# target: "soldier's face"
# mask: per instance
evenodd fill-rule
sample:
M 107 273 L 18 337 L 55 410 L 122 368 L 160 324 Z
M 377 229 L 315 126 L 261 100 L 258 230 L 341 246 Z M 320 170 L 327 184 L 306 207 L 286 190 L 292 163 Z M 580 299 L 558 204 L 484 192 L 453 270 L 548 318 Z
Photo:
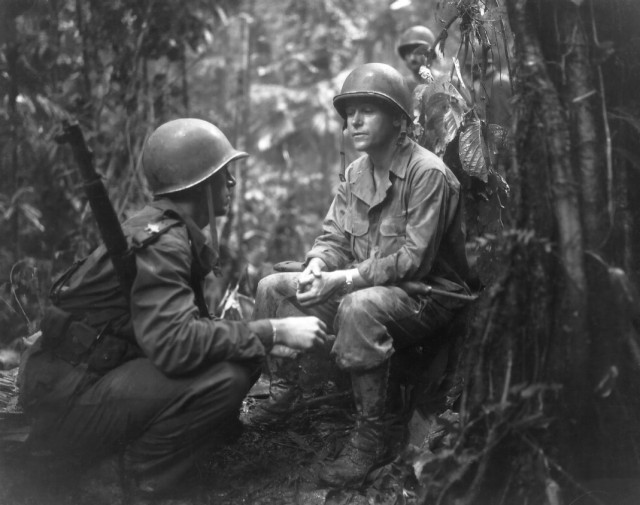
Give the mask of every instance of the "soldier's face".
M 347 129 L 356 150 L 370 154 L 387 148 L 397 137 L 400 123 L 387 109 L 374 101 L 358 100 L 353 100 L 347 106 L 345 110 L 347 119 Z
M 429 46 L 425 45 L 417 45 L 413 50 L 405 52 L 404 59 L 406 65 L 413 73 L 417 74 L 419 70 L 422 65 L 426 65 L 427 59 L 427 55 L 429 51 Z
M 211 177 L 211 187 L 213 200 L 214 212 L 216 216 L 222 216 L 227 214 L 230 208 L 232 188 L 236 185 L 236 180 L 230 173 L 227 166 L 226 166 Z

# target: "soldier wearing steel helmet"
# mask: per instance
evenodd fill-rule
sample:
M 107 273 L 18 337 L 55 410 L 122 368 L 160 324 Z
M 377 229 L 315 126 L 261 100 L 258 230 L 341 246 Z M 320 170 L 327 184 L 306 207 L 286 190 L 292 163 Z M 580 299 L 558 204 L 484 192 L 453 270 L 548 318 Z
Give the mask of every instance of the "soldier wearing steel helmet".
M 396 49 L 410 73 L 407 77 L 407 83 L 411 92 L 418 84 L 426 82 L 425 77 L 421 75 L 421 71 L 425 66 L 429 66 L 429 54 L 435 41 L 434 35 L 430 29 L 424 26 L 416 25 L 405 30 L 398 39 Z
M 22 368 L 21 400 L 27 414 L 33 418 L 32 447 L 67 456 L 81 466 L 113 453 L 121 454 L 134 497 L 144 499 L 176 490 L 200 455 L 238 433 L 238 411 L 244 397 L 259 374 L 260 363 L 266 354 L 306 350 L 323 345 L 326 338 L 325 324 L 313 317 L 246 322 L 211 319 L 202 288 L 203 279 L 217 264 L 217 251 L 208 244 L 201 230 L 209 221 L 215 238 L 215 218 L 228 212 L 230 192 L 236 182 L 228 171 L 229 164 L 248 155 L 233 148 L 223 133 L 209 122 L 190 118 L 173 120 L 157 128 L 147 140 L 143 154 L 143 166 L 154 200 L 122 225 L 135 257 L 135 275 L 128 295 L 121 290 L 105 247 L 101 246 L 57 280 L 52 291 L 53 304 L 43 319 L 41 339 L 33 346 Z
M 265 278 L 259 283 L 256 310 L 257 317 L 272 317 L 278 313 L 316 314 L 336 337 L 331 352 L 339 368 L 349 373 L 356 410 L 356 423 L 344 448 L 336 459 L 325 463 L 319 475 L 322 480 L 332 486 L 360 484 L 371 468 L 386 460 L 403 441 L 391 440 L 387 428 L 390 415 L 400 424 L 400 439 L 407 434 L 397 391 L 389 386 L 391 356 L 396 352 L 434 338 L 462 306 L 460 299 L 448 296 L 417 294 L 407 289 L 408 283 L 436 287 L 447 293 L 468 294 L 466 281 L 468 270 L 459 182 L 439 158 L 407 137 L 405 128 L 410 119 L 411 96 L 405 82 L 398 71 L 385 64 L 369 63 L 356 68 L 347 77 L 333 104 L 344 122 L 345 134 L 362 155 L 348 167 L 323 224 L 323 230 L 308 253 L 302 273 L 280 273 Z M 295 366 L 284 369 L 276 366 L 272 372 L 270 396 L 255 414 L 254 421 L 264 423 L 284 419 L 290 406 L 299 396 Z

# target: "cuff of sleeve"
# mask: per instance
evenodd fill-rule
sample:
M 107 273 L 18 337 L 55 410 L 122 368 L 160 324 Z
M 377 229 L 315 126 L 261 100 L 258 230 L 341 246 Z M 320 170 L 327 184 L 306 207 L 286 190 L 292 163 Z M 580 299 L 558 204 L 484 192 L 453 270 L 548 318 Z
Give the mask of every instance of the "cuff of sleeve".
M 267 353 L 272 349 L 273 345 L 273 337 L 274 333 L 272 323 L 267 319 L 262 319 L 260 320 L 248 322 L 248 326 L 251 331 L 257 335 L 264 348 Z
M 314 258 L 321 259 L 325 264 L 327 268 L 327 271 L 332 271 L 337 269 L 335 262 L 333 262 L 331 257 L 318 251 L 311 250 L 307 254 L 305 258 L 305 266 L 308 265 L 309 261 Z
M 372 260 L 366 260 L 361 263 L 355 266 L 357 269 L 360 275 L 368 285 L 372 286 L 375 285 L 374 279 L 371 272 L 372 268 Z

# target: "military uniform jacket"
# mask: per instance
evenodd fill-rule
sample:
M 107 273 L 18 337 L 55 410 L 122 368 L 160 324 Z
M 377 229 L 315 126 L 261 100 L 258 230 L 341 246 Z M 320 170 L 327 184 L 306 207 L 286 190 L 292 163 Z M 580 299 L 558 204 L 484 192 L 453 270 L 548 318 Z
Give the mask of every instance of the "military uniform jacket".
M 331 270 L 356 267 L 363 278 L 371 285 L 392 285 L 407 281 L 423 281 L 450 291 L 467 291 L 468 265 L 465 248 L 465 234 L 459 182 L 442 160 L 410 139 L 406 139 L 397 147 L 388 171 L 389 177 L 376 189 L 374 185 L 372 164 L 367 154 L 359 158 L 346 169 L 346 181 L 341 183 L 323 224 L 323 232 L 316 240 L 312 249 L 307 255 L 307 260 L 316 257 L 321 258 Z
M 210 271 L 214 254 L 201 231 L 189 218 L 182 216 L 169 200 L 161 199 L 150 204 L 123 225 L 123 230 L 135 252 L 136 273 L 129 300 L 123 295 L 104 245 L 100 246 L 66 275 L 53 302 L 99 332 L 105 329 L 138 346 L 141 354 L 168 376 L 178 376 L 195 373 L 213 363 L 229 360 L 241 361 L 262 358 L 266 352 L 260 338 L 271 336 L 272 328 L 268 321 L 245 322 L 220 320 L 204 317 L 196 302 L 196 286 Z M 29 396 L 35 403 L 47 395 L 49 401 L 66 396 L 83 375 L 82 366 L 72 366 L 35 351 L 22 366 L 28 370 L 24 378 L 26 390 L 37 393 Z

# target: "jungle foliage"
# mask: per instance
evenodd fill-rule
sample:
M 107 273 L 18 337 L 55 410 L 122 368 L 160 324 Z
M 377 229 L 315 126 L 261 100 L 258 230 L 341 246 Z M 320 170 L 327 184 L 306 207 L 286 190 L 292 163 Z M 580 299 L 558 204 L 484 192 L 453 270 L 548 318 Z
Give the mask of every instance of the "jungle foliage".
M 36 331 L 51 277 L 96 245 L 99 239 L 69 152 L 52 141 L 61 119 L 75 119 L 81 124 L 119 215 L 125 218 L 149 197 L 139 164 L 145 137 L 160 123 L 180 115 L 209 119 L 254 156 L 236 168 L 239 181 L 233 215 L 221 227 L 231 249 L 241 249 L 244 230 L 264 230 L 271 236 L 269 261 L 300 258 L 316 234 L 339 177 L 340 123 L 330 103 L 347 71 L 358 63 L 378 60 L 401 67 L 393 48 L 398 34 L 408 25 L 422 23 L 434 28 L 444 60 L 429 59 L 434 71 L 418 89 L 417 139 L 442 156 L 457 173 L 465 189 L 471 255 L 476 259 L 477 289 L 482 291 L 461 344 L 457 372 L 463 383 L 459 423 L 440 420 L 454 435 L 441 444 L 407 453 L 402 468 L 380 477 L 385 484 L 376 499 L 391 503 L 563 503 L 590 492 L 591 480 L 632 477 L 640 471 L 637 397 L 640 370 L 639 249 L 638 200 L 633 198 L 640 165 L 640 37 L 636 35 L 640 9 L 634 0 L 536 0 L 407 2 L 374 0 L 178 1 L 1 0 L 0 5 L 0 217 L 1 344 L 19 346 L 20 338 Z M 511 93 L 509 122 L 493 122 L 485 106 L 496 75 Z

